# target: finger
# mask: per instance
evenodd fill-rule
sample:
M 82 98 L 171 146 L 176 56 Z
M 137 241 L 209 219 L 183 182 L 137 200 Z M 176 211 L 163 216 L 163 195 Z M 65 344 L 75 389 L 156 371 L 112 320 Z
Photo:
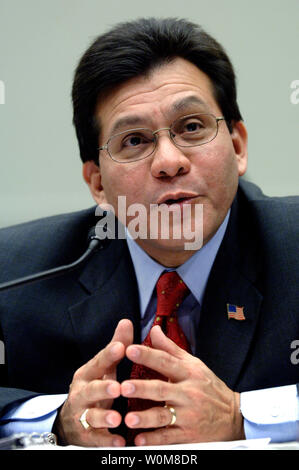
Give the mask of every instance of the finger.
M 80 389 L 78 396 L 78 400 L 84 401 L 86 403 L 92 403 L 106 399 L 112 399 L 116 398 L 120 396 L 120 385 L 118 382 L 109 380 L 92 380 Z
M 111 342 L 121 342 L 125 348 L 131 344 L 132 344 L 134 334 L 133 329 L 133 325 L 131 321 L 127 319 L 122 319 L 118 324 L 116 328 Z M 115 366 L 118 365 L 114 363 L 111 367 L 107 368 L 104 378 L 107 379 L 116 379 L 116 370 Z
M 120 425 L 122 418 L 120 414 L 116 411 L 112 410 L 107 411 L 100 408 L 90 408 L 86 413 L 85 418 L 90 427 L 94 429 L 101 428 L 114 428 Z
M 121 436 L 111 435 L 107 429 L 118 426 L 122 419 L 120 414 L 114 410 L 102 409 L 93 407 L 85 409 L 85 404 L 76 409 L 71 403 L 68 398 L 59 412 L 55 422 L 56 432 L 60 440 L 66 445 L 72 444 L 82 446 L 94 447 L 101 446 L 120 446 L 125 445 L 125 441 Z M 89 426 L 86 428 L 85 424 L 80 421 L 84 418 Z
M 156 324 L 151 330 L 151 340 L 153 348 L 162 350 L 178 358 L 178 359 L 182 359 L 186 357 L 186 356 L 190 356 L 186 351 L 181 348 L 164 334 L 160 326 Z
M 178 382 L 187 379 L 189 374 L 186 368 L 183 367 L 182 361 L 167 352 L 163 351 L 140 345 L 132 345 L 127 348 L 126 353 L 128 359 L 138 364 L 141 364 L 147 367 L 160 373 L 174 382 Z
M 116 328 L 111 342 L 82 368 L 82 378 L 87 381 L 95 379 L 106 375 L 106 378 L 114 378 L 115 375 L 114 370 L 119 361 L 124 357 L 125 347 L 130 344 L 132 344 L 133 338 L 133 326 L 131 320 L 123 319 L 118 324 Z
M 80 436 L 80 442 L 78 442 L 78 445 L 82 445 L 85 447 L 123 447 L 127 444 L 125 440 L 122 436 L 115 434 L 111 434 L 108 430 L 104 429 L 98 429 L 90 427 L 89 429 L 83 431 Z
M 179 384 L 175 384 L 161 380 L 130 380 L 128 381 L 124 381 L 120 386 L 121 395 L 128 398 L 134 397 L 135 398 L 147 399 L 159 402 L 165 402 L 163 401 L 171 402 L 177 405 L 184 405 L 185 398 L 183 389 Z
M 125 347 L 126 347 L 133 343 L 133 336 L 134 334 L 133 325 L 131 321 L 127 319 L 122 319 L 118 324 L 116 328 L 112 339 L 111 342 L 119 342 L 123 343 Z
M 128 413 L 125 417 L 125 421 L 126 425 L 130 428 L 145 428 L 143 429 L 152 428 L 157 428 L 164 427 L 170 425 L 172 419 L 172 415 L 169 410 L 165 407 L 153 407 L 145 411 L 139 412 L 132 412 Z
M 135 439 L 135 446 L 160 446 L 180 443 L 181 444 L 191 442 L 189 436 L 182 430 L 177 426 L 170 426 L 166 427 L 162 427 L 154 431 L 148 432 L 143 432 L 137 435 Z
M 151 339 L 153 348 L 161 350 L 166 352 L 180 360 L 193 361 L 191 362 L 195 365 L 191 367 L 199 368 L 200 367 L 204 370 L 209 371 L 208 367 L 198 358 L 196 358 L 191 354 L 181 348 L 166 336 L 163 331 L 159 325 L 155 325 L 151 330 Z M 196 367 L 195 364 L 195 359 L 196 361 Z
M 115 367 L 118 363 L 125 355 L 125 348 L 123 344 L 119 342 L 113 342 L 115 343 L 110 343 L 102 350 L 75 373 L 75 379 L 80 379 L 86 381 L 90 381 L 101 377 L 114 366 Z

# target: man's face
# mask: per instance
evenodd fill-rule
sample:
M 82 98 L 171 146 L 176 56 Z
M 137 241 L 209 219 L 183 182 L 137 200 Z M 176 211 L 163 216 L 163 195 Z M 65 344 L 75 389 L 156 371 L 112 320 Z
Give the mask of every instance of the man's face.
M 107 202 L 113 206 L 118 216 L 118 196 L 126 196 L 127 207 L 136 203 L 144 205 L 149 215 L 150 206 L 172 198 L 183 197 L 183 204 L 191 204 L 192 209 L 197 204 L 203 204 L 203 238 L 204 244 L 213 236 L 223 221 L 235 195 L 239 176 L 245 173 L 247 161 L 247 135 L 244 125 L 239 122 L 234 125 L 233 133 L 230 134 L 225 122 L 220 120 L 218 134 L 215 139 L 204 145 L 187 149 L 177 148 L 170 139 L 167 131 L 160 131 L 156 150 L 150 157 L 136 162 L 126 163 L 118 163 L 112 160 L 105 150 L 101 152 L 99 169 L 91 162 L 85 163 L 84 174 L 96 201 L 101 202 L 104 193 Z M 172 62 L 155 69 L 149 77 L 137 77 L 120 86 L 99 103 L 96 112 L 101 122 L 101 133 L 99 145 L 105 144 L 110 136 L 115 134 L 116 125 L 122 121 L 121 127 L 117 126 L 117 133 L 132 128 L 148 128 L 154 131 L 171 125 L 173 121 L 184 115 L 199 113 L 209 113 L 219 117 L 223 114 L 214 98 L 210 78 L 189 62 L 179 58 Z M 185 239 L 168 240 L 160 238 L 154 239 L 147 238 L 136 240 L 148 254 L 165 265 L 172 266 L 180 264 L 191 256 L 192 252 L 185 252 Z M 96 188 L 89 175 L 98 175 L 93 179 L 100 188 Z M 196 211 L 191 210 L 192 218 Z

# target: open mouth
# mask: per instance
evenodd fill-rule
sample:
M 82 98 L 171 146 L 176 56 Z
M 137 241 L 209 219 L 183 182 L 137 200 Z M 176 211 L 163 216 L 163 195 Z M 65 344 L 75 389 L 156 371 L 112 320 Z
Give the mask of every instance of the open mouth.
M 190 200 L 192 198 L 188 197 L 181 197 L 183 198 L 173 199 L 168 199 L 163 202 L 164 204 L 169 205 L 178 204 L 186 202 Z
M 175 204 L 180 205 L 184 204 L 191 203 L 192 199 L 196 199 L 197 195 L 184 193 L 186 194 L 180 193 L 182 194 L 177 194 L 171 195 L 173 194 L 166 195 L 163 197 L 158 201 L 158 205 L 165 204 L 168 206 L 174 205 Z

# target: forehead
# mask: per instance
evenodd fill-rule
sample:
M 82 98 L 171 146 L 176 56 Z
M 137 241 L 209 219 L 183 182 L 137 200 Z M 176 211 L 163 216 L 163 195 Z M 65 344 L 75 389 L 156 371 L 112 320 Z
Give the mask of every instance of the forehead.
M 208 76 L 191 63 L 183 59 L 178 58 L 172 62 L 153 69 L 149 75 L 136 77 L 115 88 L 103 99 L 99 101 L 96 110 L 96 115 L 99 120 L 102 136 L 107 137 L 115 133 L 131 127 L 145 127 L 158 126 L 181 115 L 196 112 L 210 112 L 220 116 L 221 112 L 214 96 L 212 83 Z

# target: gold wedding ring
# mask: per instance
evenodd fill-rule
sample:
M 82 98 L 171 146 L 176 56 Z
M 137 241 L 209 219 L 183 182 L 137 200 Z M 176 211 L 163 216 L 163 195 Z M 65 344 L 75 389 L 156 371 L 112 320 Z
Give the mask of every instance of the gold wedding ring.
M 168 426 L 171 426 L 175 424 L 176 420 L 176 413 L 175 408 L 167 405 L 163 406 L 168 409 L 171 414 L 171 421 Z
M 88 409 L 86 409 L 82 414 L 79 419 L 79 420 L 81 424 L 84 428 L 85 429 L 87 430 L 90 426 L 86 419 L 86 415 L 88 411 Z

